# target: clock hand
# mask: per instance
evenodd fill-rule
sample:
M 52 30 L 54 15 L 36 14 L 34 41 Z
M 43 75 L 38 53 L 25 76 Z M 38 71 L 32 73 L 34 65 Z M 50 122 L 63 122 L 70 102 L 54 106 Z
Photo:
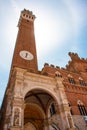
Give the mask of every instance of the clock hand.
M 28 54 L 29 53 L 25 53 L 25 57 L 27 58 Z

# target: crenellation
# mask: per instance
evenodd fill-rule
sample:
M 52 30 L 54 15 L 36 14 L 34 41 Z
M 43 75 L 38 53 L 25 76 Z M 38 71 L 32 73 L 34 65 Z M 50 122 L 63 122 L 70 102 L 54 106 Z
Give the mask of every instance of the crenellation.
M 50 64 L 46 63 L 45 62 L 44 67 L 48 67 L 49 65 Z
M 74 60 L 72 59 L 76 60 L 80 59 L 77 53 L 70 52 L 68 53 L 72 60 Z
M 61 67 L 61 70 L 67 70 L 63 67 Z
M 50 64 L 50 67 L 54 68 L 56 67 L 52 64 Z
M 33 21 L 34 21 L 36 17 L 35 16 L 34 14 L 33 16 L 33 12 L 25 9 L 21 12 L 21 17 L 28 20 Z
M 60 67 L 58 66 L 55 67 L 58 69 L 60 69 Z

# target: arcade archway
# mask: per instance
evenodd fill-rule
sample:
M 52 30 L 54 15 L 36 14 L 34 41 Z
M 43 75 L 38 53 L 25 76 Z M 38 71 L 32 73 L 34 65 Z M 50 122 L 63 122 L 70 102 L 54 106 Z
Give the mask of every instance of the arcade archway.
M 57 104 L 55 100 L 51 95 L 46 92 L 42 90 L 31 90 L 33 91 L 29 91 L 26 95 L 24 101 L 25 99 L 25 103 L 24 118 L 24 124 L 25 130 L 32 128 L 30 129 L 33 130 L 45 130 L 45 126 L 46 127 L 48 126 L 50 122 L 50 117 L 51 119 L 53 115 L 57 114 L 56 104 Z

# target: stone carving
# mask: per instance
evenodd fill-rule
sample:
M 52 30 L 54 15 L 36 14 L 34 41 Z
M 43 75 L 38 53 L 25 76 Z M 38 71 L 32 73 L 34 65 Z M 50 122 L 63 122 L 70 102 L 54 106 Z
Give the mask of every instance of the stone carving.
M 20 112 L 18 108 L 16 108 L 14 112 L 14 126 L 19 126 L 19 122 Z
M 11 113 L 11 105 L 10 101 L 8 101 L 6 113 L 6 115 L 10 115 Z
M 69 113 L 68 112 L 67 116 L 70 127 L 71 129 L 73 126 L 73 124 L 72 119 Z

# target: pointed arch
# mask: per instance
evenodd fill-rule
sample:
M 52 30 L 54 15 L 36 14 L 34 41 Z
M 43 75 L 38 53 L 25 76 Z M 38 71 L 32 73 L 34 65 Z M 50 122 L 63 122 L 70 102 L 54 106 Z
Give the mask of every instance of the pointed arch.
M 78 100 L 77 103 L 79 110 L 81 115 L 86 116 L 87 116 L 87 111 L 84 104 L 81 100 Z

